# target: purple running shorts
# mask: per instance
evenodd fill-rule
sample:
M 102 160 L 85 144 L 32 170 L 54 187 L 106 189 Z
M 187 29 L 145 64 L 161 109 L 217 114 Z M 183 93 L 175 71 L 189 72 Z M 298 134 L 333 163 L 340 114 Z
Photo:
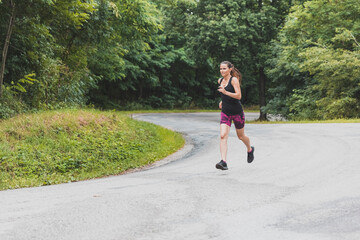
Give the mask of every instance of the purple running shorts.
M 245 123 L 245 119 L 244 112 L 241 112 L 243 113 L 237 115 L 233 115 L 229 116 L 222 112 L 221 113 L 221 117 L 220 124 L 225 124 L 231 127 L 231 123 L 233 120 L 236 129 L 242 129 L 244 127 Z

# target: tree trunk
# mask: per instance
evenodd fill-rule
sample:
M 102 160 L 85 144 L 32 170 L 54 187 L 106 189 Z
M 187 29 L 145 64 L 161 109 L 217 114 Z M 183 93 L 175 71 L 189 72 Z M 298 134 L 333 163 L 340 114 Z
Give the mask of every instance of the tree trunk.
M 260 67 L 259 70 L 259 77 L 258 81 L 259 91 L 259 97 L 260 113 L 259 120 L 261 121 L 265 121 L 267 120 L 266 113 L 262 112 L 261 107 L 265 106 L 266 105 L 265 92 L 265 86 L 266 78 L 263 67 Z M 260 12 L 263 6 L 263 2 L 262 0 L 258 0 L 258 7 Z
M 267 118 L 266 113 L 262 112 L 261 107 L 265 106 L 266 104 L 266 93 L 265 89 L 266 77 L 264 72 L 264 68 L 262 66 L 259 70 L 259 95 L 260 111 L 260 115 L 259 119 L 260 121 L 264 121 L 268 119 Z
M 139 93 L 138 100 L 141 100 L 143 96 L 143 90 L 144 82 L 143 84 L 144 80 L 141 80 L 139 85 L 140 85 L 139 89 Z
M 15 2 L 12 0 L 10 0 L 10 5 L 11 11 L 8 28 L 2 53 L 2 58 L 0 70 L 0 99 L 2 96 L 3 90 L 2 86 L 3 86 L 4 75 L 5 71 L 5 67 L 7 55 L 8 48 L 10 43 L 11 36 L 14 24 L 15 16 Z

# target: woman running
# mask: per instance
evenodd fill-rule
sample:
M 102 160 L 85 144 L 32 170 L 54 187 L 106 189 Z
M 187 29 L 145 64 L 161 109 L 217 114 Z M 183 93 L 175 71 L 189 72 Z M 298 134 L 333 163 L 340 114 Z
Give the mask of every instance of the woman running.
M 216 169 L 226 170 L 228 169 L 226 161 L 227 159 L 227 142 L 230 129 L 232 121 L 235 126 L 238 138 L 246 145 L 248 154 L 247 155 L 247 160 L 250 164 L 254 159 L 254 147 L 250 145 L 250 139 L 246 136 L 244 132 L 245 118 L 242 106 L 240 101 L 241 97 L 241 91 L 240 87 L 242 78 L 240 71 L 234 67 L 232 63 L 228 61 L 223 61 L 220 65 L 220 72 L 223 77 L 218 80 L 219 86 L 218 90 L 221 94 L 221 102 L 219 103 L 219 107 L 222 111 L 221 110 L 220 133 L 220 148 L 221 156 L 222 160 L 216 164 Z

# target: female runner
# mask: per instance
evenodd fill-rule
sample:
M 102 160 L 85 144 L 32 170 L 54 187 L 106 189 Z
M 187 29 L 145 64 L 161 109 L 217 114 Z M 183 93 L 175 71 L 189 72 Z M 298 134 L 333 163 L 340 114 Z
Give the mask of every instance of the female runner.
M 242 106 L 240 101 L 241 97 L 241 91 L 240 87 L 242 78 L 240 71 L 234 67 L 232 63 L 228 61 L 223 61 L 220 65 L 220 72 L 223 77 L 218 80 L 219 86 L 218 90 L 221 94 L 221 102 L 219 103 L 219 107 L 222 111 L 221 110 L 220 133 L 220 143 L 221 161 L 215 165 L 217 169 L 226 170 L 228 169 L 226 161 L 227 161 L 227 142 L 231 124 L 233 121 L 235 126 L 237 135 L 240 140 L 246 145 L 247 149 L 247 160 L 250 164 L 254 159 L 254 147 L 250 145 L 250 139 L 246 136 L 244 132 L 245 118 Z

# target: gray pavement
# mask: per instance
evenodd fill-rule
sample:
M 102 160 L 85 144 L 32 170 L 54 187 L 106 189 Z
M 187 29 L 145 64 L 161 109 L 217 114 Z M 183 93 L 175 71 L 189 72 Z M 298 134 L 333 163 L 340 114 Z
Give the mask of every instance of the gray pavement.
M 34 188 L 0 191 L 0 240 L 52 239 L 83 240 L 130 240 L 187 239 L 194 240 L 209 239 L 224 240 L 228 239 L 271 240 L 285 239 L 298 240 L 356 240 L 360 239 L 360 124 L 246 124 L 246 131 L 256 149 L 254 162 L 249 165 L 246 161 L 246 147 L 236 139 L 234 127 L 231 130 L 229 140 L 228 171 L 215 170 L 215 164 L 220 160 L 219 145 L 219 113 L 175 113 L 171 114 L 156 114 L 136 115 L 135 118 L 155 123 L 183 133 L 187 140 L 187 145 L 177 153 L 145 169 L 123 175 L 94 180 Z M 246 114 L 247 119 L 256 118 L 255 114 Z

